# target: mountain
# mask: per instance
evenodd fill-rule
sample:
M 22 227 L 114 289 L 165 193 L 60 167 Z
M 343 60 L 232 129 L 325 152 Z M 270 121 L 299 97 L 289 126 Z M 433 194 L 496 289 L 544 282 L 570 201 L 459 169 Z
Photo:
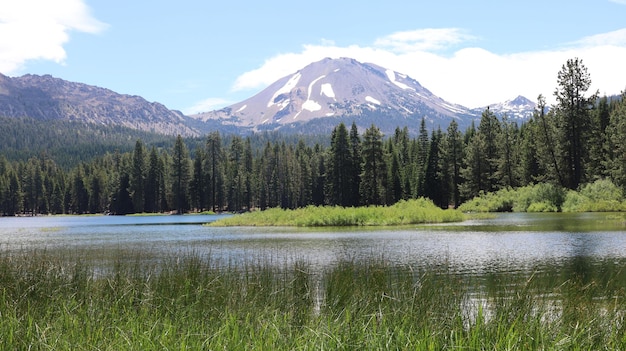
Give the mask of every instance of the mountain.
M 487 107 L 499 117 L 506 115 L 512 120 L 524 121 L 531 118 L 536 108 L 536 103 L 522 96 L 519 96 L 512 100 L 508 100 L 502 103 L 497 103 L 473 110 L 477 113 L 482 113 Z
M 189 136 L 201 134 L 197 128 L 193 127 L 190 119 L 179 112 L 170 110 L 161 104 L 147 101 L 141 97 L 119 94 L 107 89 L 74 82 L 70 82 L 47 75 L 28 75 L 12 78 L 0 74 L 0 116 L 7 117 L 29 117 L 38 120 L 64 120 L 112 126 L 120 126 L 138 130 L 162 134 L 179 134 Z
M 453 118 L 461 125 L 466 125 L 481 114 L 460 105 L 450 103 L 436 96 L 418 82 L 404 74 L 369 63 L 362 63 L 350 58 L 326 59 L 313 63 L 294 73 L 280 79 L 251 98 L 216 111 L 197 114 L 190 117 L 203 121 L 211 121 L 251 130 L 292 130 L 306 132 L 325 132 L 333 128 L 340 121 L 355 122 L 361 127 L 369 127 L 373 122 L 386 134 L 398 127 L 408 126 L 411 131 L 416 132 L 423 117 L 427 120 L 429 127 L 441 127 L 445 129 Z

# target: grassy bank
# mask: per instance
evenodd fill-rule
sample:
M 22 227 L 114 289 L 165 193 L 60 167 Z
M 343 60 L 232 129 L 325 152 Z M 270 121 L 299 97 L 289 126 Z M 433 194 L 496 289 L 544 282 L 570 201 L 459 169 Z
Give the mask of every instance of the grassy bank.
M 247 213 L 220 220 L 209 224 L 213 226 L 295 226 L 308 227 L 331 226 L 380 226 L 454 222 L 463 221 L 463 213 L 453 210 L 444 210 L 436 206 L 430 200 L 422 199 L 402 201 L 392 206 L 381 206 L 353 207 L 347 208 L 335 206 L 309 206 L 305 208 L 290 210 L 277 208 Z
M 566 266 L 539 270 L 533 275 L 491 275 L 476 277 L 461 276 L 445 270 L 416 271 L 410 267 L 392 266 L 383 261 L 345 262 L 319 272 L 304 263 L 282 268 L 259 263 L 236 267 L 217 268 L 209 259 L 194 255 L 150 265 L 127 259 L 118 261 L 111 269 L 94 276 L 93 267 L 79 260 L 53 254 L 26 252 L 20 255 L 0 257 L 0 348 L 7 350 L 241 350 L 287 350 L 420 349 L 507 350 L 564 349 L 617 350 L 626 347 L 625 299 L 626 275 L 622 269 L 624 262 L 606 262 L 596 269 L 576 261 Z

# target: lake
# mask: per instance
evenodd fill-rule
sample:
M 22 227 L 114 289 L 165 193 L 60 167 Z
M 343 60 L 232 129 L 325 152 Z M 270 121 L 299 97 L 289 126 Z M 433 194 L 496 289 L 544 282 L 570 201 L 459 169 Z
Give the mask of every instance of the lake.
M 507 213 L 491 218 L 444 225 L 426 225 L 386 228 L 277 228 L 237 227 L 221 228 L 202 226 L 227 215 L 146 216 L 75 216 L 11 217 L 0 218 L 0 249 L 5 252 L 17 252 L 27 250 L 65 250 L 69 253 L 89 253 L 84 256 L 96 260 L 141 256 L 151 260 L 190 253 L 209 257 L 218 264 L 231 265 L 260 262 L 282 265 L 299 260 L 320 268 L 348 260 L 353 261 L 379 259 L 398 265 L 409 265 L 416 268 L 442 267 L 461 274 L 478 275 L 495 272 L 502 273 L 519 273 L 566 264 L 574 259 L 583 258 L 589 262 L 626 259 L 626 225 L 621 215 L 592 213 L 574 214 L 541 214 Z

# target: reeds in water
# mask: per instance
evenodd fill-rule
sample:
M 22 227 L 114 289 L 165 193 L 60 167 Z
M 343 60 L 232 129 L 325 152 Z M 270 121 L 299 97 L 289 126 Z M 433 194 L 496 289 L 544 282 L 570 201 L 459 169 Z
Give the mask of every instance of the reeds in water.
M 217 264 L 208 257 L 193 254 L 156 261 L 118 259 L 106 269 L 98 270 L 81 258 L 47 252 L 25 253 L 0 256 L 0 348 L 8 350 L 161 350 L 256 349 L 260 350 L 447 349 L 535 350 L 558 349 L 616 350 L 626 348 L 624 314 L 626 310 L 624 262 L 607 261 L 590 265 L 573 261 L 563 265 L 540 267 L 527 274 L 495 273 L 478 276 L 463 275 L 445 270 L 393 265 L 382 259 L 343 262 L 318 270 L 304 262 L 279 266 L 262 262 L 239 265 Z

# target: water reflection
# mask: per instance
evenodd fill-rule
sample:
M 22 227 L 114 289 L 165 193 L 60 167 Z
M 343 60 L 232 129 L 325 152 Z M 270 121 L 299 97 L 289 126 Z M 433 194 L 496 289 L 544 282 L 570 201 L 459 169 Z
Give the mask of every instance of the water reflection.
M 420 267 L 442 267 L 461 274 L 482 275 L 492 272 L 527 272 L 540 266 L 573 264 L 569 269 L 584 278 L 588 259 L 626 259 L 626 238 L 622 218 L 604 214 L 505 214 L 492 219 L 476 220 L 459 224 L 414 226 L 398 228 L 337 228 L 327 229 L 271 228 L 214 228 L 200 225 L 220 216 L 81 217 L 0 218 L 0 245 L 4 251 L 31 249 L 61 249 L 75 251 L 92 250 L 104 258 L 107 252 L 144 252 L 147 257 L 162 257 L 193 252 L 229 265 L 253 261 L 283 264 L 300 260 L 319 268 L 347 260 L 353 261 L 382 259 L 393 264 Z

